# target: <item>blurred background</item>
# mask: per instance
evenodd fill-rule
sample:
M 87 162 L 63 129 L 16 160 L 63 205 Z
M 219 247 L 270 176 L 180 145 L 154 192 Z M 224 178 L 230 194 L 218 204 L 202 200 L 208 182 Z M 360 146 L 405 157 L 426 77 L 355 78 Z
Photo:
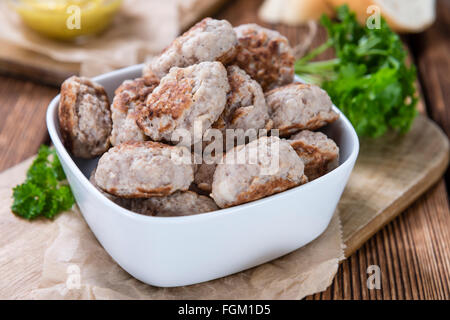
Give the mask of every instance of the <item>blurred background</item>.
M 57 85 L 70 75 L 75 74 L 93 76 L 118 68 L 143 62 L 160 52 L 178 35 L 203 17 L 211 15 L 226 18 L 235 25 L 243 23 L 254 22 L 278 29 L 290 39 L 293 46 L 297 45 L 297 56 L 303 54 L 315 42 L 324 40 L 323 31 L 318 26 L 317 21 L 323 13 L 334 17 L 334 8 L 345 3 L 356 13 L 359 21 L 364 24 L 371 15 L 381 13 L 395 31 L 405 33 L 421 33 L 432 25 L 436 18 L 436 4 L 434 0 L 276 0 L 251 0 L 243 1 L 221 0 L 18 0 L 5 0 L 0 2 L 0 72 L 19 75 L 45 83 Z M 444 0 L 439 3 L 439 12 L 444 16 L 448 11 L 448 1 Z M 420 36 L 413 39 L 420 41 Z M 418 44 L 414 49 L 421 49 Z

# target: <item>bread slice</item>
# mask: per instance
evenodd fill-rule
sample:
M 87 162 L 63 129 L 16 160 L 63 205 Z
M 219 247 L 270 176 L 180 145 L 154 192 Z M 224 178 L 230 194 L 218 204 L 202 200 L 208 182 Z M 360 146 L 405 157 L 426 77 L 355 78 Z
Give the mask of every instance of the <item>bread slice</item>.
M 271 23 L 282 23 L 295 26 L 303 24 L 311 20 L 318 20 L 322 14 L 325 13 L 331 16 L 334 14 L 334 10 L 332 10 L 332 6 L 325 0 L 265 0 L 258 13 L 260 18 L 266 22 Z
M 435 20 L 435 0 L 327 0 L 332 6 L 336 7 L 346 3 L 348 4 L 351 10 L 356 12 L 359 21 L 364 24 L 371 13 L 367 13 L 367 8 L 372 5 L 374 5 L 379 7 L 383 16 L 394 31 L 402 33 L 410 33 L 421 32 L 432 24 Z

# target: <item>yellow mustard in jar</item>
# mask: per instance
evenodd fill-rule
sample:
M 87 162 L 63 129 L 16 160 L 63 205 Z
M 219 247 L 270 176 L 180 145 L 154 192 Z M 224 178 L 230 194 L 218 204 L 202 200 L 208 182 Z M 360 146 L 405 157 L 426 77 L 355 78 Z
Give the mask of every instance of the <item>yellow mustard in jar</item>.
M 70 40 L 81 36 L 92 35 L 96 34 L 104 30 L 111 22 L 120 7 L 122 0 L 10 0 L 10 2 L 21 17 L 25 24 L 34 30 L 49 37 L 64 40 Z

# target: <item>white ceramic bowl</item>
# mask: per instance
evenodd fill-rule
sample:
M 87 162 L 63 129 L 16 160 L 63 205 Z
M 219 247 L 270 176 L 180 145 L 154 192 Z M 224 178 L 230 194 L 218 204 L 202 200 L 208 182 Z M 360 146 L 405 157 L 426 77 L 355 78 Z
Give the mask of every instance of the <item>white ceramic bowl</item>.
M 92 169 L 96 166 L 98 159 L 88 160 L 73 158 L 62 144 L 57 115 L 59 95 L 49 105 L 47 113 L 47 124 L 49 132 L 81 212 L 94 234 L 105 249 L 120 266 L 136 278 L 148 284 L 164 287 L 182 286 L 206 281 L 225 276 L 250 268 L 282 256 L 303 246 L 315 239 L 327 228 L 355 163 L 359 149 L 358 138 L 352 126 L 346 117 L 341 114 L 340 119 L 322 130 L 329 136 L 334 139 L 340 148 L 340 164 L 338 168 L 314 181 L 273 196 L 235 207 L 193 216 L 166 218 L 140 215 L 122 208 L 107 199 L 87 180 Z M 125 80 L 140 77 L 142 66 L 138 65 L 99 76 L 93 79 L 104 86 L 112 100 L 115 89 Z

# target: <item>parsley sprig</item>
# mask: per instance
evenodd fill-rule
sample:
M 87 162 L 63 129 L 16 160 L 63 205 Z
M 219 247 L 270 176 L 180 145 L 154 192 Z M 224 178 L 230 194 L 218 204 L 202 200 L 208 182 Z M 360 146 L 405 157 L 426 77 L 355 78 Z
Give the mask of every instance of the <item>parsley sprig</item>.
M 321 85 L 328 93 L 334 102 L 349 119 L 354 126 L 358 134 L 362 136 L 379 137 L 391 128 L 403 133 L 408 131 L 417 113 L 415 106 L 417 102 L 415 82 L 416 78 L 416 70 L 413 64 L 409 68 L 406 64 L 407 53 L 398 35 L 391 30 L 383 18 L 379 29 L 370 29 L 360 25 L 357 21 L 355 14 L 350 11 L 346 5 L 337 8 L 338 21 L 334 22 L 326 16 L 321 17 L 321 24 L 326 28 L 329 40 L 296 62 L 295 72 L 307 82 Z M 315 57 L 331 47 L 335 49 L 336 58 L 327 61 L 309 62 Z
M 26 180 L 23 184 L 16 186 L 13 190 L 13 195 L 14 201 L 11 209 L 16 214 L 26 219 L 32 220 L 41 216 L 51 219 L 61 212 L 70 209 L 73 205 L 75 201 L 70 188 L 65 182 L 66 177 L 63 170 L 55 150 L 43 145 L 40 148 L 37 156 L 28 170 Z

